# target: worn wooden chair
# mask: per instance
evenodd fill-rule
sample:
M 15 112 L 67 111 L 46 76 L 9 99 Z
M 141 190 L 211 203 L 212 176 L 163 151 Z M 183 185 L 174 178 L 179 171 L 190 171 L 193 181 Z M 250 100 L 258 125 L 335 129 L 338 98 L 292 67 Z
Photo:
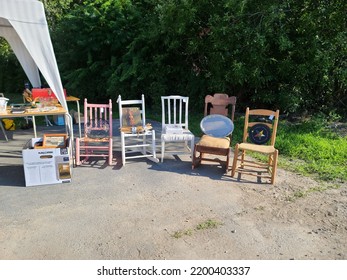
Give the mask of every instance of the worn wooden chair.
M 226 131 L 230 130 L 224 134 L 223 133 L 217 137 L 210 135 L 204 134 L 194 148 L 193 157 L 192 167 L 193 169 L 200 165 L 202 161 L 217 162 L 225 166 L 226 173 L 228 171 L 230 152 L 230 144 L 232 135 L 231 134 L 233 127 L 225 123 L 228 127 L 225 127 Z M 231 125 L 234 120 L 234 116 L 236 103 L 236 96 L 229 96 L 223 93 L 216 93 L 213 96 L 208 94 L 205 98 L 205 103 L 204 116 L 213 115 L 220 115 L 231 119 Z M 225 157 L 225 160 L 221 159 L 221 157 Z M 221 117 L 220 121 L 224 121 Z
M 162 108 L 162 123 L 161 146 L 161 163 L 164 159 L 164 153 L 177 154 L 187 153 L 187 151 L 192 155 L 194 148 L 194 135 L 189 131 L 188 126 L 188 107 L 189 97 L 185 97 L 176 95 L 169 96 L 161 96 Z M 184 144 L 183 149 L 181 149 L 175 145 L 175 147 L 165 151 L 166 143 L 180 143 L 180 142 Z M 188 146 L 188 142 L 190 142 L 190 146 Z
M 94 104 L 88 103 L 87 98 L 84 101 L 84 136 L 81 138 L 76 138 L 76 165 L 80 165 L 84 162 L 88 160 L 89 157 L 99 157 L 108 158 L 108 164 L 112 166 L 113 158 L 113 150 L 112 127 L 112 103 L 111 98 L 108 104 Z
M 246 174 L 259 177 L 257 178 L 269 178 L 271 183 L 274 184 L 276 175 L 278 155 L 278 151 L 275 147 L 275 143 L 278 123 L 279 115 L 279 110 L 274 111 L 263 109 L 257 109 L 251 110 L 247 107 L 246 111 L 243 138 L 243 142 L 236 144 L 234 154 L 233 164 L 231 174 L 232 178 L 237 173 L 242 174 Z M 268 159 L 266 163 L 255 160 L 246 160 L 246 152 L 260 153 L 268 157 Z
M 142 93 L 140 100 L 122 100 L 121 95 L 119 95 L 117 100 L 119 107 L 120 130 L 121 138 L 122 164 L 125 165 L 127 159 L 144 158 L 144 157 L 151 158 L 157 163 L 156 152 L 155 131 L 150 124 L 146 124 L 145 103 L 145 98 Z

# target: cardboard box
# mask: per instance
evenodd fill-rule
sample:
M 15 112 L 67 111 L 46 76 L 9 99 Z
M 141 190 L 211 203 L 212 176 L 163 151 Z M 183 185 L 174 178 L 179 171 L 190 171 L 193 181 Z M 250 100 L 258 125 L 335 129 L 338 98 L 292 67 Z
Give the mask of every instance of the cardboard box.
M 65 148 L 60 148 L 34 149 L 35 143 L 42 142 L 43 138 L 33 138 L 27 142 L 23 149 L 22 153 L 23 157 L 23 162 L 25 178 L 25 185 L 28 186 L 45 185 L 50 184 L 67 183 L 71 182 L 71 177 L 72 172 L 71 168 L 70 151 L 69 147 Z

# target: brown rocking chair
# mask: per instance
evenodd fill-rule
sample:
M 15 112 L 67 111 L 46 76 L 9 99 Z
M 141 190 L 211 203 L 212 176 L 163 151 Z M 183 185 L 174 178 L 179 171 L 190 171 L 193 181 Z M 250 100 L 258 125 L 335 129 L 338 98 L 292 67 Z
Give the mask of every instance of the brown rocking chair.
M 229 164 L 230 150 L 231 134 L 225 137 L 216 137 L 204 134 L 201 138 L 199 142 L 195 144 L 192 164 L 192 169 L 193 169 L 200 165 L 202 161 L 218 162 L 225 165 L 225 170 L 227 173 Z M 236 102 L 236 96 L 229 96 L 223 93 L 216 93 L 212 96 L 208 94 L 205 98 L 205 103 L 204 116 L 213 115 L 218 114 L 229 118 L 229 114 L 233 123 L 234 117 Z M 219 156 L 218 158 L 212 158 L 211 155 L 213 156 L 215 155 Z M 225 156 L 225 160 L 220 159 L 220 156 Z M 231 114 L 229 111 L 229 107 L 231 107 Z

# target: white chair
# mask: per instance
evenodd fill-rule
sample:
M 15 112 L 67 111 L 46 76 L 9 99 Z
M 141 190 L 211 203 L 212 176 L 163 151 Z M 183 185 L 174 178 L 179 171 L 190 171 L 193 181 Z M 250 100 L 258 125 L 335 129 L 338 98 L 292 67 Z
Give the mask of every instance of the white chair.
M 121 138 L 122 164 L 125 165 L 127 159 L 142 158 L 146 157 L 152 159 L 157 162 L 156 154 L 155 133 L 150 124 L 146 124 L 145 109 L 145 99 L 143 93 L 140 100 L 122 100 L 121 95 L 119 95 L 117 101 L 119 105 L 120 132 Z
M 161 96 L 162 108 L 162 123 L 161 146 L 161 163 L 164 159 L 165 147 L 166 142 L 184 142 L 184 148 L 177 150 L 177 145 L 175 146 L 176 150 L 171 149 L 166 151 L 167 153 L 174 154 L 178 154 L 187 153 L 187 150 L 192 155 L 194 148 L 194 135 L 189 131 L 188 126 L 188 105 L 189 97 L 185 97 L 176 95 L 169 96 Z M 187 145 L 190 140 L 190 147 Z

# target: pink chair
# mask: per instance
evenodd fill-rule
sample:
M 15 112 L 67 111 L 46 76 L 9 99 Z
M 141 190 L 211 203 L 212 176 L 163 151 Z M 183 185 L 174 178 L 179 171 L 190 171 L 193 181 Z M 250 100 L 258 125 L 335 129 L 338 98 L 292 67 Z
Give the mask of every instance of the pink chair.
M 108 164 L 112 166 L 113 158 L 113 150 L 112 127 L 112 103 L 111 98 L 108 104 L 91 104 L 87 102 L 87 98 L 84 101 L 84 136 L 81 138 L 76 138 L 76 165 L 80 165 L 84 162 L 88 160 L 89 157 L 101 157 L 105 158 L 108 157 Z M 83 156 L 83 160 L 81 159 Z

